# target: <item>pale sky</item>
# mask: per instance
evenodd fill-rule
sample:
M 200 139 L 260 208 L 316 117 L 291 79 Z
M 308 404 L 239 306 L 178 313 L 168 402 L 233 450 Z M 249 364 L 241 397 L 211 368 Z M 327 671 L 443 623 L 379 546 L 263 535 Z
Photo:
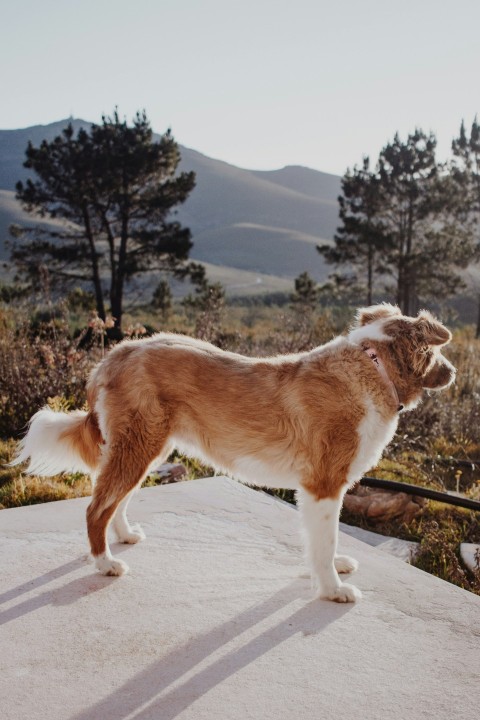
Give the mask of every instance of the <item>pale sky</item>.
M 137 109 L 145 108 L 154 130 L 162 133 L 170 126 L 176 140 L 205 154 L 249 169 L 275 169 L 291 163 L 341 175 L 368 153 L 373 159 L 398 129 L 403 138 L 417 126 L 437 133 L 440 158 L 445 158 L 463 117 L 469 125 L 480 108 L 480 0 L 287 0 L 45 0 L 0 0 L 0 130 L 47 123 L 73 116 L 97 122 L 116 107 L 130 119 Z

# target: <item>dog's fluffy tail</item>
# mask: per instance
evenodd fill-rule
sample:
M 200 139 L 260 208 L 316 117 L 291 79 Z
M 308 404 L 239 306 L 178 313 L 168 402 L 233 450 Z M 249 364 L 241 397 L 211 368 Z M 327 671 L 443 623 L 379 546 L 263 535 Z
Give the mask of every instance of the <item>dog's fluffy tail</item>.
M 17 465 L 29 459 L 29 464 L 26 473 L 44 476 L 50 476 L 65 472 L 78 472 L 91 473 L 98 465 L 100 460 L 102 437 L 95 416 L 84 411 L 75 411 L 70 413 L 56 412 L 48 408 L 44 408 L 36 413 L 32 418 L 26 435 L 21 442 L 16 458 L 12 461 L 11 465 Z

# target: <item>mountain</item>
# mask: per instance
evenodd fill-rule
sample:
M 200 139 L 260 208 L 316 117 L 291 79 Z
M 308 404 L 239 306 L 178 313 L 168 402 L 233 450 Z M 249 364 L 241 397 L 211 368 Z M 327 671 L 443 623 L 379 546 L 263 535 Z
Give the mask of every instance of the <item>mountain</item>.
M 9 227 L 13 224 L 28 225 L 34 222 L 45 228 L 50 228 L 58 229 L 58 223 L 33 216 L 24 211 L 15 197 L 15 186 L 18 181 L 25 181 L 29 176 L 29 171 L 23 167 L 27 145 L 30 140 L 36 147 L 44 140 L 52 141 L 70 121 L 76 130 L 89 125 L 86 121 L 70 119 L 50 124 L 45 126 L 39 125 L 19 130 L 0 130 L 0 260 L 7 260 L 9 256 L 9 251 L 5 244 L 9 238 Z
M 288 166 L 278 170 L 268 171 L 250 171 L 255 175 L 260 178 L 274 183 L 316 199 L 322 198 L 325 200 L 329 200 L 337 204 L 340 187 L 339 177 L 334 175 L 317 171 L 306 167 L 298 166 Z
M 0 130 L 0 189 L 14 192 L 16 181 L 25 181 L 29 174 L 28 170 L 23 167 L 25 152 L 29 140 L 37 147 L 43 140 L 52 141 L 70 121 L 76 131 L 81 127 L 87 127 L 91 124 L 85 121 L 71 118 L 43 126 L 39 125 L 19 130 Z
M 197 185 L 184 205 L 178 208 L 177 218 L 191 229 L 194 243 L 191 257 L 215 268 L 215 279 L 222 280 L 223 275 L 229 292 L 241 294 L 246 287 L 255 292 L 291 287 L 294 277 L 306 270 L 318 280 L 324 279 L 328 271 L 314 246 L 331 240 L 338 223 L 338 209 L 337 198 L 340 192 L 340 177 L 298 166 L 291 166 L 272 171 L 253 171 L 239 168 L 224 162 L 210 158 L 192 149 L 181 146 L 181 169 L 196 172 Z M 37 146 L 43 139 L 52 140 L 70 121 L 76 129 L 90 126 L 87 121 L 70 119 L 43 126 L 35 126 L 19 130 L 0 130 L 0 257 L 6 257 L 5 242 L 9 224 L 24 221 L 26 216 L 14 196 L 15 182 L 26 179 L 28 172 L 22 165 L 28 140 Z

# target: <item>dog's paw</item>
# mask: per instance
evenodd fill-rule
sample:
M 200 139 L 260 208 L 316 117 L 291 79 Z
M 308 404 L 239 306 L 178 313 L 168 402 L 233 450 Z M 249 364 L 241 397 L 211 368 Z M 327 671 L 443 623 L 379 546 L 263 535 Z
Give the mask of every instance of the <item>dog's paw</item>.
M 357 560 L 349 556 L 343 555 L 336 555 L 334 561 L 335 568 L 338 573 L 350 573 L 354 572 L 358 570 L 359 564 Z
M 352 585 L 345 583 L 343 583 L 333 590 L 329 592 L 320 594 L 321 598 L 330 600 L 341 603 L 355 602 L 361 599 L 362 595 L 359 589 Z
M 113 558 L 109 558 L 103 556 L 95 558 L 95 564 L 100 573 L 107 576 L 121 576 L 128 572 L 129 567 L 126 563 L 121 560 L 116 560 Z
M 129 532 L 118 533 L 118 538 L 120 542 L 128 544 L 135 544 L 144 540 L 145 540 L 146 536 L 142 528 L 138 525 L 133 525 Z

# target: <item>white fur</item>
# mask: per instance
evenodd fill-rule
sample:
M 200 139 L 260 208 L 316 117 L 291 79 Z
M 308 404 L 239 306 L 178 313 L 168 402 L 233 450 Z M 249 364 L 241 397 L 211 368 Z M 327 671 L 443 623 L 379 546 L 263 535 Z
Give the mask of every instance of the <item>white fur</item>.
M 294 469 L 283 466 L 279 462 L 279 467 L 273 467 L 256 458 L 248 456 L 235 459 L 234 476 L 243 482 L 257 486 L 275 489 L 297 489 L 300 484 L 300 479 Z
M 211 458 L 204 451 L 199 443 L 192 437 L 185 438 L 184 436 L 176 435 L 171 438 L 172 447 L 174 447 L 179 453 L 198 460 L 208 466 L 214 464 Z M 217 470 L 223 470 L 228 473 L 228 468 L 219 468 L 217 462 Z
M 357 345 L 361 345 L 362 342 L 366 340 L 377 341 L 392 341 L 392 337 L 385 334 L 384 330 L 385 318 L 382 319 L 354 329 L 348 333 L 347 338 L 350 343 Z
M 393 437 L 397 427 L 398 421 L 398 417 L 396 416 L 388 422 L 383 419 L 369 396 L 365 396 L 365 402 L 366 414 L 360 423 L 357 432 L 360 441 L 357 453 L 350 466 L 347 478 L 349 484 L 352 485 L 359 480 L 365 473 L 373 467 L 378 464 L 384 449 Z
M 297 489 L 300 484 L 300 477 L 294 467 L 285 467 L 285 457 L 279 456 L 277 464 L 265 463 L 260 459 L 250 456 L 237 457 L 232 467 L 226 465 L 221 467 L 210 458 L 192 434 L 188 439 L 177 435 L 173 439 L 174 447 L 181 453 L 199 460 L 208 465 L 216 465 L 216 469 L 224 472 L 247 484 L 275 489 Z
M 336 567 L 335 558 L 338 539 L 338 524 L 343 495 L 336 499 L 329 499 L 315 500 L 311 494 L 301 488 L 298 492 L 299 506 L 304 525 L 307 556 L 311 569 L 313 582 L 320 597 L 340 602 L 354 602 L 361 598 L 361 593 L 357 588 L 340 580 Z M 336 556 L 339 558 L 340 572 L 345 566 L 345 556 Z M 356 561 L 348 558 L 351 562 L 352 569 L 356 569 Z
M 135 491 L 132 491 L 122 500 L 117 509 L 112 522 L 116 534 L 119 540 L 124 543 L 134 544 L 145 539 L 145 534 L 138 524 L 131 526 L 128 520 L 126 512 L 128 504 Z
M 79 416 L 87 416 L 85 411 L 77 411 L 69 413 L 55 412 L 48 408 L 44 408 L 36 413 L 31 419 L 28 433 L 21 442 L 19 452 L 15 459 L 9 464 L 13 466 L 21 463 L 31 458 L 26 473 L 44 476 L 50 476 L 66 472 L 79 472 L 88 473 L 92 470 L 84 463 L 79 455 L 65 442 L 60 441 L 61 434 L 78 421 Z
M 101 555 L 99 555 L 94 558 L 96 567 L 101 574 L 109 576 L 121 576 L 127 573 L 129 569 L 127 564 L 121 560 L 115 559 L 111 554 L 107 546 L 106 552 Z
M 97 399 L 95 405 L 95 411 L 97 416 L 98 424 L 101 434 L 105 444 L 108 442 L 109 432 L 108 434 L 107 418 L 107 414 L 105 408 L 105 392 L 104 388 L 100 388 Z
M 334 562 L 335 569 L 340 573 L 350 573 L 354 572 L 358 569 L 359 565 L 358 561 L 350 556 L 342 555 L 335 555 Z

